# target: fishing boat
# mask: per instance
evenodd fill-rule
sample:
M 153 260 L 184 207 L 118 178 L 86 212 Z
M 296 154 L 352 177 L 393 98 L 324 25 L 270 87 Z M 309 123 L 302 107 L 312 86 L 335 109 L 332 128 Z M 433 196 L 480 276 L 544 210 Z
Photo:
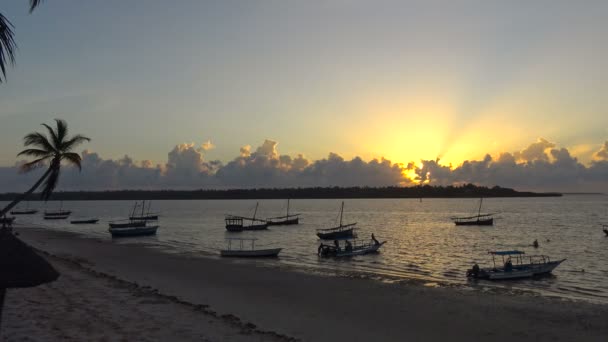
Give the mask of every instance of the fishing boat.
M 43 215 L 45 220 L 64 219 L 65 219 L 71 215 L 72 211 L 68 210 L 63 210 L 62 203 L 63 205 L 63 201 L 61 201 L 59 210 L 52 211 L 46 210 L 44 211 Z
M 158 224 L 147 224 L 147 221 L 133 221 L 131 225 L 122 225 L 118 226 L 114 225 L 110 225 L 109 231 L 113 237 L 129 237 L 140 236 L 155 235 L 159 226 Z M 139 223 L 143 222 L 143 224 Z
M 337 240 L 334 241 L 334 245 L 326 245 L 321 243 L 318 249 L 318 255 L 324 257 L 348 257 L 372 253 L 376 253 L 380 247 L 384 245 L 387 241 L 379 242 L 375 238 L 370 241 L 366 241 L 362 243 L 355 239 L 350 240 L 350 239 L 343 240 L 343 243 Z
M 492 214 L 481 214 L 481 210 L 483 198 L 480 198 L 478 213 L 477 215 L 468 217 L 453 217 L 452 219 L 457 226 L 466 225 L 493 225 L 493 220 Z
M 37 213 L 39 211 L 36 209 L 30 209 L 29 206 L 29 202 L 30 201 L 26 202 L 26 208 L 24 209 L 19 209 L 17 208 L 11 211 L 10 213 L 13 215 L 28 215 Z
M 320 239 L 329 240 L 341 239 L 354 237 L 354 231 L 356 223 L 352 223 L 344 225 L 343 222 L 343 216 L 344 202 L 342 202 L 340 213 L 340 217 L 339 226 L 330 228 L 318 229 L 316 234 Z
M 83 219 L 71 220 L 70 223 L 73 224 L 94 224 L 98 222 L 100 220 L 96 218 L 91 218 L 89 219 Z
M 299 224 L 299 215 L 301 214 L 289 214 L 290 201 L 288 198 L 287 203 L 287 208 L 286 215 L 284 216 L 274 217 L 266 219 L 267 222 L 269 226 L 284 225 L 294 225 Z
M 144 199 L 141 204 L 142 208 L 142 212 L 140 215 L 136 215 L 133 213 L 129 218 L 129 219 L 134 220 L 158 220 L 159 214 L 160 213 L 151 213 L 150 211 L 151 205 L 151 201 L 149 201 L 147 211 L 144 215 L 145 201 Z M 136 201 L 135 209 L 136 207 L 137 209 L 138 203 Z
M 268 221 L 260 219 L 256 219 L 257 210 L 258 210 L 259 203 L 256 202 L 256 206 L 254 212 L 253 217 L 249 218 L 240 216 L 228 215 L 225 218 L 225 226 L 227 231 L 234 232 L 240 232 L 246 230 L 264 230 L 268 228 Z M 249 224 L 244 224 L 245 221 L 249 222 Z
M 259 249 L 255 249 L 255 241 L 258 239 L 252 238 L 227 238 L 227 249 L 220 250 L 220 255 L 224 257 L 277 257 L 280 252 L 283 248 Z M 245 248 L 244 242 L 251 242 L 251 248 Z M 238 248 L 233 248 L 233 241 L 239 241 Z
M 128 219 L 109 221 L 109 231 L 113 237 L 126 237 L 141 236 L 152 235 L 156 234 L 159 224 L 151 224 L 147 223 L 151 220 L 141 219 L 135 220 L 130 218 L 135 217 L 135 212 L 138 207 L 137 201 L 134 206 L 131 214 Z M 142 210 L 139 216 L 144 217 L 144 207 L 142 202 Z
M 476 265 L 471 269 L 467 270 L 467 277 L 476 279 L 501 280 L 527 278 L 548 274 L 567 259 L 551 261 L 549 257 L 544 255 L 539 255 L 525 256 L 524 251 L 513 250 L 511 251 L 491 251 L 487 253 L 492 254 L 493 267 L 489 268 L 480 268 Z M 502 260 L 502 266 L 496 266 L 496 256 L 500 256 Z

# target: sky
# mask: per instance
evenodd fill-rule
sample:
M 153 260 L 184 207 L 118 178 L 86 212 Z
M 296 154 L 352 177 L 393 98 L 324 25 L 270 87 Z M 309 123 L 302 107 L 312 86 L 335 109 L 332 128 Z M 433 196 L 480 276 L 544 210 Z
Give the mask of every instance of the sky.
M 47 0 L 31 15 L 26 0 L 4 0 L 0 12 L 12 21 L 19 49 L 16 66 L 8 71 L 7 82 L 0 85 L 0 187 L 12 191 L 30 179 L 15 173 L 23 135 L 58 117 L 68 121 L 71 131 L 84 134 L 94 139 L 79 150 L 88 161 L 91 175 L 102 165 L 133 170 L 132 180 L 120 173 L 102 183 L 85 174 L 65 181 L 66 187 L 80 188 L 153 187 L 174 188 L 319 185 L 407 185 L 419 183 L 442 184 L 466 182 L 539 190 L 574 191 L 607 190 L 608 174 L 603 172 L 608 137 L 607 62 L 608 2 L 604 1 L 365 1 L 355 0 L 313 1 L 207 1 L 121 0 L 89 1 Z M 510 155 L 515 168 L 504 170 Z

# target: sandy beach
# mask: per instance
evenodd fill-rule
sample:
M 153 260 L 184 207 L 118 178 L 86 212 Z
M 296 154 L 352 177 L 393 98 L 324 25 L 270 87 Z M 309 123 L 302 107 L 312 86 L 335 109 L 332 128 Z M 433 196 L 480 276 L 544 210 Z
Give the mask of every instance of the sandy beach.
M 506 341 L 604 341 L 608 336 L 608 306 L 542 297 L 529 294 L 508 294 L 503 291 L 481 291 L 462 288 L 434 288 L 408 283 L 389 284 L 370 279 L 322 276 L 258 265 L 253 262 L 237 262 L 170 253 L 139 245 L 117 244 L 110 241 L 83 237 L 79 235 L 35 228 L 17 228 L 22 239 L 44 253 L 62 275 L 57 282 L 34 288 L 8 290 L 2 324 L 2 339 L 9 340 L 134 340 L 157 341 L 176 340 L 231 341 L 326 341 L 345 340 L 410 341 L 473 340 Z

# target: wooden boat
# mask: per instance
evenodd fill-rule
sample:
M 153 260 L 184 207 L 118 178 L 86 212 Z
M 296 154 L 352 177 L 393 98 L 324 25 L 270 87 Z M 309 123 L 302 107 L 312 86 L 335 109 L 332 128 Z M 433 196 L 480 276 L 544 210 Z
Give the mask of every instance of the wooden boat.
M 283 248 L 261 249 L 255 249 L 255 241 L 258 239 L 252 238 L 227 238 L 227 249 L 220 250 L 220 255 L 224 257 L 277 257 L 280 252 Z M 244 241 L 251 241 L 251 249 L 244 248 Z M 239 249 L 233 249 L 233 241 L 239 241 Z
M 39 211 L 36 209 L 29 209 L 29 202 L 26 202 L 26 208 L 24 209 L 19 209 L 17 208 L 11 211 L 10 213 L 13 215 L 28 215 L 37 213 Z
M 318 249 L 318 255 L 324 257 L 348 257 L 367 254 L 372 253 L 376 253 L 380 247 L 382 247 L 387 241 L 379 242 L 375 239 L 370 242 L 360 243 L 356 240 L 350 240 L 346 239 L 342 245 L 337 239 L 334 245 L 329 245 L 321 244 Z
M 150 225 L 146 224 L 146 221 L 133 221 L 138 223 L 140 222 L 144 222 L 144 225 L 142 226 L 138 224 L 135 225 L 115 227 L 110 226 L 109 231 L 113 237 L 130 237 L 139 236 L 156 235 L 159 225 L 155 224 L 156 225 Z
M 491 251 L 487 253 L 492 254 L 493 267 L 489 268 L 480 268 L 476 265 L 471 269 L 467 270 L 467 277 L 479 279 L 500 280 L 527 278 L 548 274 L 567 259 L 551 261 L 549 257 L 544 255 L 540 255 L 524 256 L 525 252 L 514 250 L 512 251 Z M 496 267 L 495 256 L 501 256 L 502 260 L 502 266 Z
M 344 225 L 342 221 L 343 217 L 344 202 L 342 202 L 340 213 L 340 219 L 339 226 L 335 227 L 322 229 L 318 229 L 316 234 L 320 239 L 329 240 L 341 239 L 350 238 L 354 237 L 354 231 L 356 223 L 352 223 Z
M 294 225 L 299 224 L 299 215 L 301 214 L 289 214 L 290 201 L 288 198 L 287 203 L 287 208 L 286 215 L 284 216 L 274 217 L 266 219 L 267 222 L 269 226 L 286 225 Z
M 87 219 L 71 220 L 70 223 L 73 224 L 94 224 L 98 222 L 100 220 L 96 218 L 90 218 L 92 219 Z
M 260 219 L 256 219 L 257 210 L 260 203 L 256 203 L 254 214 L 252 218 L 243 217 L 241 216 L 227 215 L 225 218 L 225 226 L 227 231 L 234 232 L 240 232 L 246 230 L 264 230 L 268 228 L 268 221 Z M 249 221 L 250 223 L 245 226 L 244 221 Z
M 452 219 L 457 226 L 472 225 L 493 225 L 493 219 L 492 214 L 481 214 L 482 202 L 483 198 L 480 198 L 479 208 L 478 210 L 478 214 L 473 216 L 467 217 L 453 217 Z
M 72 212 L 73 211 L 67 210 L 63 210 L 62 208 L 62 204 L 63 202 L 61 200 L 59 210 L 52 211 L 46 210 L 44 211 L 43 216 L 44 214 L 44 219 L 64 219 L 68 217 Z
M 140 215 L 135 215 L 135 209 L 137 208 L 138 204 L 136 201 L 135 207 L 133 211 L 133 213 L 129 218 L 129 219 L 134 220 L 158 220 L 159 214 L 160 213 L 150 213 L 151 201 L 149 201 L 148 208 L 147 212 L 144 215 L 145 201 L 146 200 L 143 200 L 141 205 L 142 207 L 142 211 Z

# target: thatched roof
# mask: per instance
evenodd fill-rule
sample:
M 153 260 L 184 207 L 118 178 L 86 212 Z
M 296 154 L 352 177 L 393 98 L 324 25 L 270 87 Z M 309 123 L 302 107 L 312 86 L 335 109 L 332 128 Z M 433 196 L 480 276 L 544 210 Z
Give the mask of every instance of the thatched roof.
M 16 237 L 7 229 L 0 228 L 0 288 L 16 288 L 37 286 L 45 283 L 54 281 L 59 277 L 59 273 L 41 256 L 35 252 L 32 248 Z

